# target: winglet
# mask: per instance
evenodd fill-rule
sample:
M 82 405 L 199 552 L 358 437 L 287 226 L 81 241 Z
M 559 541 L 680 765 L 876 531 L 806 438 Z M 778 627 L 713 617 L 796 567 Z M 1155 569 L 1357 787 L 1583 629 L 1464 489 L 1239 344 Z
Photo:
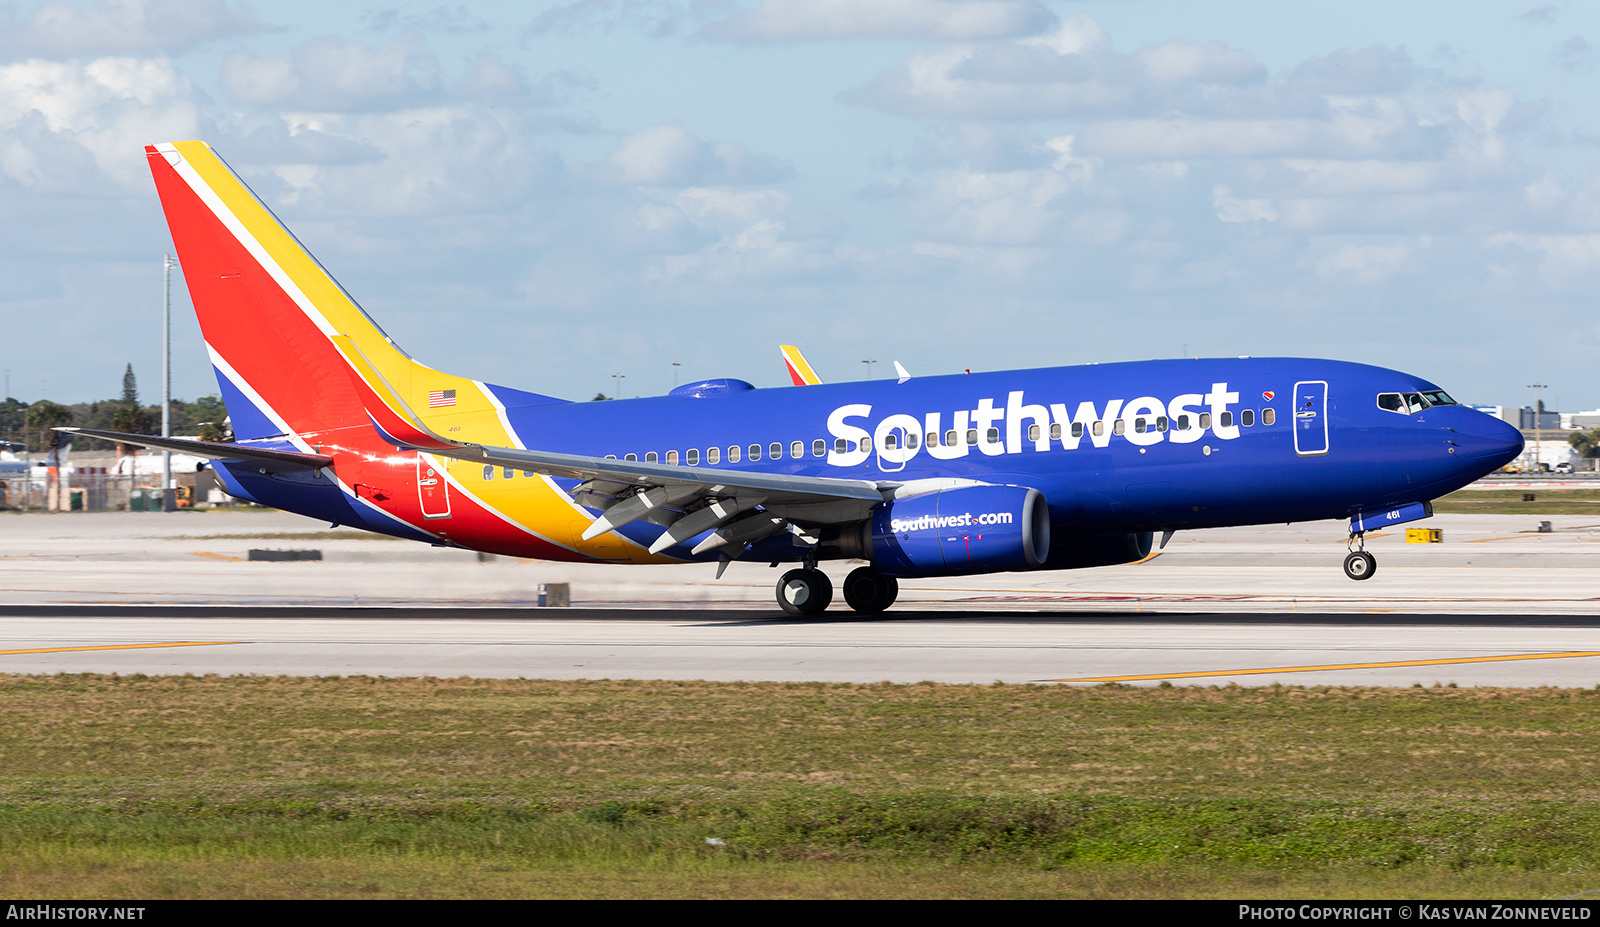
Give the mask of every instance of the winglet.
M 797 346 L 789 345 L 779 345 L 790 376 L 794 385 L 818 385 L 822 382 L 813 370 Z

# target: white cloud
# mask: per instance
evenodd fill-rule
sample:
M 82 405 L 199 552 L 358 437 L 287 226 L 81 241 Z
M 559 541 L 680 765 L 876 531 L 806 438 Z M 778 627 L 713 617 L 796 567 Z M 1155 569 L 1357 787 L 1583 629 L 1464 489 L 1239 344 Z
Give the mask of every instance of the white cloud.
M 660 223 L 663 212 L 673 212 L 712 238 L 696 250 L 665 255 L 652 262 L 644 278 L 653 285 L 700 285 L 725 286 L 742 281 L 783 281 L 810 274 L 829 273 L 837 268 L 841 260 L 827 240 L 793 235 L 785 214 L 789 205 L 788 195 L 776 190 L 735 191 L 724 187 L 694 187 L 679 192 L 653 210 L 641 210 L 641 220 Z
M 249 8 L 231 6 L 222 0 L 109 0 L 83 7 L 61 0 L 48 0 L 22 19 L 13 8 L 0 21 L 0 55 L 16 58 L 68 58 L 126 54 L 178 53 L 215 40 L 270 31 Z
M 1287 78 L 1287 83 L 1304 92 L 1350 96 L 1400 93 L 1413 85 L 1423 72 L 1403 49 L 1374 46 L 1358 50 L 1344 49 L 1309 59 L 1294 68 Z
M 1315 270 L 1323 277 L 1356 286 L 1367 287 L 1387 283 L 1399 273 L 1417 273 L 1422 268 L 1414 258 L 1414 247 L 1426 248 L 1430 243 L 1426 237 L 1415 242 L 1405 241 L 1375 244 L 1346 244 L 1315 262 Z
M 33 60 L 0 66 L 0 168 L 14 181 L 31 188 L 68 190 L 81 185 L 95 185 L 100 178 L 70 169 L 79 159 L 61 156 L 65 148 L 87 152 L 99 174 L 121 185 L 132 185 L 146 176 L 142 146 L 153 142 L 196 136 L 200 123 L 195 91 L 187 80 L 166 59 L 102 58 L 83 63 Z
M 591 31 L 606 34 L 624 30 L 640 32 L 657 37 L 672 35 L 678 31 L 690 17 L 682 3 L 665 0 L 577 0 L 540 13 L 525 30 L 530 37 Z
M 1228 187 L 1219 185 L 1214 188 L 1212 203 L 1217 217 L 1221 222 L 1238 223 L 1260 221 L 1275 221 L 1280 217 L 1269 199 L 1244 199 L 1234 196 Z
M 548 155 L 535 146 L 514 112 L 475 104 L 411 108 L 385 113 L 327 113 L 290 115 L 287 122 L 288 141 L 254 148 L 255 163 L 233 158 L 235 167 L 246 172 L 255 190 L 278 204 L 295 204 L 314 217 L 363 216 L 384 221 L 393 216 L 447 216 L 474 213 L 505 215 L 555 170 Z M 336 157 L 310 160 L 317 155 L 331 152 Z M 310 136 L 305 147 L 295 144 L 303 136 Z
M 1089 48 L 1107 44 L 1107 36 L 1098 24 L 1088 17 L 1080 14 L 1062 20 L 1057 29 L 1051 32 L 1022 39 L 1022 44 L 1043 47 L 1059 55 L 1075 54 Z
M 1483 243 L 1486 248 L 1499 249 L 1517 248 L 1538 256 L 1537 270 L 1539 279 L 1548 287 L 1562 289 L 1580 282 L 1592 283 L 1597 272 L 1600 272 L 1600 234 L 1535 235 L 1515 232 L 1505 232 L 1487 236 Z
M 1080 148 L 1086 155 L 1115 160 L 1183 160 L 1209 158 L 1283 158 L 1317 156 L 1342 158 L 1371 158 L 1401 152 L 1413 145 L 1414 125 L 1382 114 L 1375 115 L 1351 113 L 1324 119 L 1212 119 L 1184 116 L 1164 119 L 1121 119 L 1093 122 L 1080 132 Z
M 753 154 L 744 146 L 727 142 L 709 143 L 698 139 L 678 124 L 648 127 L 622 139 L 616 151 L 595 168 L 594 174 L 601 182 L 645 186 L 680 186 L 767 183 L 790 176 L 793 169 L 773 159 Z
M 1112 50 L 1091 20 L 1081 18 L 1069 21 L 1055 34 L 1019 41 L 959 44 L 933 52 L 917 53 L 845 95 L 847 99 L 891 112 L 924 116 L 969 119 L 1022 119 L 1105 114 L 1129 116 L 1141 113 L 1224 112 L 1244 106 L 1260 110 L 1266 70 L 1250 56 L 1221 43 L 1168 42 L 1126 55 Z
M 1057 17 L 1033 0 L 788 0 L 763 0 L 759 7 L 707 26 L 702 33 L 709 38 L 738 42 L 787 42 L 852 39 L 930 39 L 959 41 L 1035 35 L 1055 23 Z
M 1259 83 L 1265 76 L 1264 68 L 1248 54 L 1232 49 L 1220 42 L 1195 43 L 1173 41 L 1137 51 L 1132 57 L 1152 83 L 1160 85 L 1181 84 L 1238 85 Z
M 554 96 L 551 85 L 529 85 L 518 68 L 506 64 L 496 53 L 480 53 L 464 76 L 448 74 L 435 57 L 423 51 L 420 36 L 408 33 L 377 46 L 331 38 L 318 38 L 300 44 L 286 56 L 259 57 L 236 51 L 224 60 L 222 82 L 233 101 L 252 106 L 319 112 L 372 111 L 477 99 L 512 105 L 546 105 Z

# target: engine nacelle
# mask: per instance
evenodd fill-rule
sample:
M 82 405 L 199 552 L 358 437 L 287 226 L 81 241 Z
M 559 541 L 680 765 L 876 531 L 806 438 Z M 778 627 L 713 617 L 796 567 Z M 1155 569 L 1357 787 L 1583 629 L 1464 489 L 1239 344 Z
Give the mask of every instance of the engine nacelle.
M 1149 556 L 1153 547 L 1153 532 L 1124 534 L 1068 537 L 1058 540 L 1051 548 L 1045 569 L 1075 569 L 1114 565 L 1135 562 Z
M 871 558 L 876 569 L 887 575 L 902 577 L 954 575 L 1034 569 L 1047 560 L 1050 550 L 1050 518 L 1045 498 L 1035 489 L 1014 486 L 980 485 L 941 490 L 883 503 L 875 509 L 870 525 Z

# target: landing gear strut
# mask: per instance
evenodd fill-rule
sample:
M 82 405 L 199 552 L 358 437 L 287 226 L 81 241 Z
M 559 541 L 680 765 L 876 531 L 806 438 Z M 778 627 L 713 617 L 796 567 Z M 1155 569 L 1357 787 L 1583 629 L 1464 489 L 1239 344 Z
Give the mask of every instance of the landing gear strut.
M 1364 534 L 1356 531 L 1350 538 L 1350 543 L 1357 545 L 1346 557 L 1343 566 L 1344 572 L 1350 579 L 1359 581 L 1368 579 L 1376 572 L 1377 566 L 1375 558 L 1364 550 Z
M 776 586 L 777 603 L 788 615 L 805 616 L 818 614 L 825 610 L 832 601 L 833 591 L 831 580 L 822 571 L 812 568 L 791 570 L 783 574 Z
M 844 581 L 843 592 L 846 603 L 857 612 L 871 614 L 881 612 L 894 603 L 898 593 L 898 583 L 896 579 L 882 574 L 870 567 L 861 567 L 851 572 Z

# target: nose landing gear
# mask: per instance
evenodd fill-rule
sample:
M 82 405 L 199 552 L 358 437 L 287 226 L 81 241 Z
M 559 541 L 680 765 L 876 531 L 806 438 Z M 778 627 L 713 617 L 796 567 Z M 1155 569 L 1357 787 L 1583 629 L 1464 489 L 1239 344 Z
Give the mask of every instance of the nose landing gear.
M 1364 550 L 1364 532 L 1353 532 L 1349 540 L 1349 544 L 1356 545 L 1345 558 L 1343 568 L 1345 573 L 1350 579 L 1359 581 L 1369 579 L 1376 572 L 1377 566 L 1375 558 Z

